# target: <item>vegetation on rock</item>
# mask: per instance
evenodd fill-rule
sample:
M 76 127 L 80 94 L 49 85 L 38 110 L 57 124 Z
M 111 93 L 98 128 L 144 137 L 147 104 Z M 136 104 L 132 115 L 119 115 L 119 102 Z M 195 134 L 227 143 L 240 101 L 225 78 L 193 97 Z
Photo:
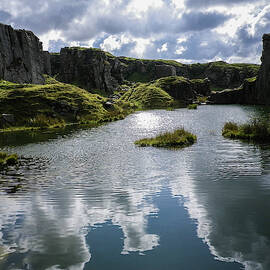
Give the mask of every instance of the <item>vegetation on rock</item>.
M 13 166 L 13 165 L 17 164 L 18 160 L 18 158 L 17 154 L 12 154 L 10 155 L 4 152 L 0 152 L 0 170 L 9 166 Z
M 170 65 L 178 67 L 181 67 L 186 66 L 181 63 L 177 61 L 173 60 L 156 59 L 143 59 L 128 57 L 120 56 L 122 57 L 118 57 L 119 60 L 133 62 L 138 61 L 136 62 L 141 62 L 145 63 L 154 62 L 158 64 L 163 64 Z
M 198 106 L 197 104 L 189 104 L 187 108 L 190 110 L 196 110 Z
M 167 132 L 157 136 L 153 138 L 146 138 L 139 140 L 135 141 L 135 144 L 142 147 L 150 146 L 159 147 L 176 147 L 181 148 L 189 146 L 195 143 L 197 139 L 197 137 L 191 133 L 187 131 L 184 130 L 184 128 L 180 128 L 182 129 L 178 129 L 173 132 Z
M 233 122 L 229 122 L 225 123 L 225 124 L 222 131 L 222 135 L 227 138 L 235 139 L 239 139 L 251 141 L 255 141 L 262 142 L 266 141 L 269 142 L 270 140 L 270 125 L 269 120 L 255 118 L 244 124 L 237 124 Z
M 172 106 L 173 102 L 173 98 L 166 92 L 162 89 L 154 84 L 150 83 L 138 83 L 134 88 L 128 91 L 121 97 L 121 101 L 130 102 L 137 104 L 139 108 L 146 109 L 161 108 L 168 107 Z
M 7 123 L 2 123 L 0 128 L 5 129 L 23 128 L 28 129 L 38 128 L 59 127 L 63 126 L 67 123 L 81 123 L 85 124 L 106 122 L 124 118 L 129 113 L 134 110 L 134 105 L 123 101 L 112 104 L 108 99 L 95 94 L 91 94 L 85 90 L 73 85 L 61 83 L 52 78 L 46 77 L 46 85 L 17 84 L 4 81 L 0 81 L 0 114 L 9 114 L 14 116 L 15 123 L 11 125 Z
M 170 76 L 168 77 L 164 77 L 148 83 L 138 83 L 128 88 L 130 89 L 121 97 L 121 100 L 132 102 L 138 104 L 139 108 L 146 109 L 163 108 L 184 106 L 191 101 L 196 98 L 196 92 L 194 88 L 199 91 L 198 89 L 200 84 L 205 85 L 205 80 L 196 80 L 196 88 L 195 83 L 182 76 Z

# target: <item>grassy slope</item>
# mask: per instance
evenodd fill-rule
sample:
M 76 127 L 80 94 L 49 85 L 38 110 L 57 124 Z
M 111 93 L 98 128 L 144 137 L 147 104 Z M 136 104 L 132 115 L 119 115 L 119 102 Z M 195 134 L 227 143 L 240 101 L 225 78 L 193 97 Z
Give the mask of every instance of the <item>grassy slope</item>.
M 47 78 L 47 84 L 43 85 L 16 84 L 4 81 L 0 81 L 0 114 L 13 114 L 15 118 L 16 122 L 15 126 L 33 126 L 32 123 L 35 122 L 35 127 L 38 121 L 34 121 L 37 118 L 41 119 L 45 118 L 49 119 L 48 126 L 65 122 L 80 122 L 84 123 L 93 122 L 102 122 L 114 120 L 118 118 L 123 118 L 131 109 L 128 103 L 114 104 L 110 105 L 108 109 L 105 105 L 107 99 L 95 94 L 91 94 L 85 90 L 69 84 L 60 83 L 52 78 Z
M 239 63 L 229 64 L 225 62 L 221 61 L 219 61 L 211 63 L 211 67 L 219 69 L 228 69 L 245 70 L 249 70 L 251 72 L 257 73 L 259 70 L 260 66 L 255 64 Z
M 153 83 L 139 83 L 132 89 L 131 89 L 124 94 L 121 98 L 122 101 L 128 102 L 132 102 L 138 104 L 138 108 L 139 107 L 143 109 L 158 108 L 170 107 L 173 103 L 173 99 L 169 94 Z
M 180 105 L 181 101 L 177 101 L 166 92 L 167 89 L 174 88 L 177 84 L 177 87 L 181 89 L 181 87 L 186 87 L 193 84 L 193 80 L 189 80 L 181 76 L 171 76 L 158 79 L 149 83 L 138 83 L 134 86 L 122 96 L 121 100 L 136 103 L 139 107 L 143 109 L 166 108 Z M 205 80 L 194 80 L 198 83 L 203 83 Z

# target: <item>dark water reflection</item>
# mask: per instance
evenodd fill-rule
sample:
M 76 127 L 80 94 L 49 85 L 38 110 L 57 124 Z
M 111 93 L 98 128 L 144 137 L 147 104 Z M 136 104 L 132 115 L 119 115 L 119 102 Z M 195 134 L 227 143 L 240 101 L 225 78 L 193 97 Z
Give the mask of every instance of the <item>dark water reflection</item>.
M 136 113 L 122 120 L 98 128 L 48 135 L 44 141 L 40 134 L 33 141 L 25 136 L 16 135 L 16 140 L 1 138 L 6 149 L 28 157 L 33 157 L 33 162 L 16 171 L 16 174 L 8 173 L 1 175 L 0 212 L 0 269 L 184 269 L 270 269 L 270 216 L 269 212 L 270 200 L 270 147 L 266 145 L 255 145 L 223 139 L 220 133 L 224 122 L 231 120 L 245 122 L 249 116 L 264 113 L 261 108 L 232 106 L 204 106 L 195 111 L 189 111 L 182 109 L 170 112 L 161 110 Z M 198 142 L 191 147 L 181 150 L 172 150 L 135 147 L 133 143 L 136 139 L 173 129 L 182 126 L 198 135 Z M 7 194 L 6 188 L 14 183 L 22 183 L 22 188 L 14 194 Z

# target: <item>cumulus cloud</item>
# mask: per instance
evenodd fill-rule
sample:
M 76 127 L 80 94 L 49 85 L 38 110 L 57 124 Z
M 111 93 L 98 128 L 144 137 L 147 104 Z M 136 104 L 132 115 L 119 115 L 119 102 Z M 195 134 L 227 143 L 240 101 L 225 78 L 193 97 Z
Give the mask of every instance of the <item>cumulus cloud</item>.
M 259 62 L 261 37 L 263 33 L 269 31 L 269 8 L 265 0 L 258 1 L 244 0 L 219 0 L 215 1 L 205 0 L 188 0 L 184 1 L 168 0 L 153 0 L 149 1 L 135 0 L 116 0 L 112 1 L 104 0 L 80 0 L 76 1 L 40 0 L 33 2 L 29 0 L 1 0 L 0 5 L 0 18 L 1 22 L 10 24 L 17 28 L 30 29 L 40 37 L 43 42 L 45 49 L 52 51 L 58 51 L 61 46 L 68 46 L 73 44 L 98 47 L 117 55 L 125 55 L 133 57 L 183 59 L 187 61 L 206 61 L 219 58 L 223 60 L 242 59 Z M 179 44 L 178 39 L 187 39 L 183 44 Z
M 216 1 L 208 0 L 186 0 L 185 3 L 187 7 L 195 8 L 200 7 L 219 6 L 228 6 L 244 4 L 250 3 L 254 3 L 254 1 L 252 0 L 214 0 Z M 257 1 L 257 3 L 266 3 L 266 1 Z
M 188 13 L 184 13 L 179 23 L 178 29 L 182 31 L 198 31 L 208 29 L 212 29 L 218 26 L 223 23 L 230 18 L 230 16 L 223 14 L 222 14 L 215 12 L 204 12 L 206 13 L 200 12 L 192 12 Z

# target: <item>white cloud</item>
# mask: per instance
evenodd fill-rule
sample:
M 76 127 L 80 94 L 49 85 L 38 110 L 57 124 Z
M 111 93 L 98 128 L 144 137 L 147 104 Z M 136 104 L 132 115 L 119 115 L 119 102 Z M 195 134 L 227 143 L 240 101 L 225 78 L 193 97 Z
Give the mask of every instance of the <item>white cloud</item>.
M 141 57 L 146 57 L 144 53 L 145 53 L 147 47 L 150 46 L 151 42 L 151 40 L 149 39 L 140 38 L 137 38 L 133 40 L 137 43 L 136 44 L 134 48 L 131 52 L 131 54 L 135 56 L 136 57 L 143 58 Z
M 187 48 L 183 46 L 178 46 L 175 52 L 176 54 L 180 55 L 185 51 L 186 51 Z
M 149 8 L 158 8 L 162 6 L 163 5 L 163 1 L 161 0 L 146 0 L 148 1 L 142 0 L 133 0 L 128 4 L 127 8 L 127 12 L 136 13 L 134 14 L 142 13 L 146 12 Z
M 129 38 L 125 35 L 121 35 L 120 37 L 115 35 L 112 35 L 105 39 L 101 45 L 100 44 L 100 48 L 106 51 L 113 52 L 115 50 L 119 50 L 125 44 L 129 44 L 127 43 L 131 42 L 130 38 Z
M 62 40 L 62 44 L 94 45 L 108 51 L 114 52 L 118 55 L 132 56 L 149 58 L 162 57 L 173 59 L 179 58 L 179 53 L 186 62 L 190 60 L 191 49 L 196 47 L 191 42 L 196 39 L 199 45 L 207 41 L 204 33 L 206 29 L 211 37 L 204 51 L 193 50 L 192 57 L 201 61 L 214 58 L 210 51 L 216 52 L 223 60 L 239 57 L 245 60 L 245 53 L 254 54 L 254 59 L 260 59 L 258 47 L 261 43 L 261 36 L 267 29 L 270 20 L 268 16 L 270 10 L 270 6 L 266 1 L 236 0 L 220 0 L 214 1 L 206 0 L 202 1 L 196 0 L 116 0 L 112 1 L 104 0 L 94 0 L 90 1 L 80 0 L 75 1 L 71 0 L 62 1 L 48 0 L 1 0 L 0 5 L 0 11 L 4 19 L 3 23 L 8 23 L 17 28 L 23 28 L 31 30 L 40 37 L 46 50 L 50 47 L 50 42 Z M 246 42 L 241 34 L 243 27 L 251 38 L 257 38 L 252 44 Z M 212 33 L 216 34 L 216 40 L 212 39 Z M 59 50 L 60 43 L 54 48 Z M 236 46 L 242 42 L 238 50 Z M 216 43 L 220 46 L 218 50 Z M 231 50 L 227 49 L 231 45 Z M 187 46 L 186 43 L 192 46 Z
M 168 49 L 168 45 L 169 44 L 166 43 L 162 44 L 161 48 L 158 48 L 157 51 L 160 52 L 166 52 Z

